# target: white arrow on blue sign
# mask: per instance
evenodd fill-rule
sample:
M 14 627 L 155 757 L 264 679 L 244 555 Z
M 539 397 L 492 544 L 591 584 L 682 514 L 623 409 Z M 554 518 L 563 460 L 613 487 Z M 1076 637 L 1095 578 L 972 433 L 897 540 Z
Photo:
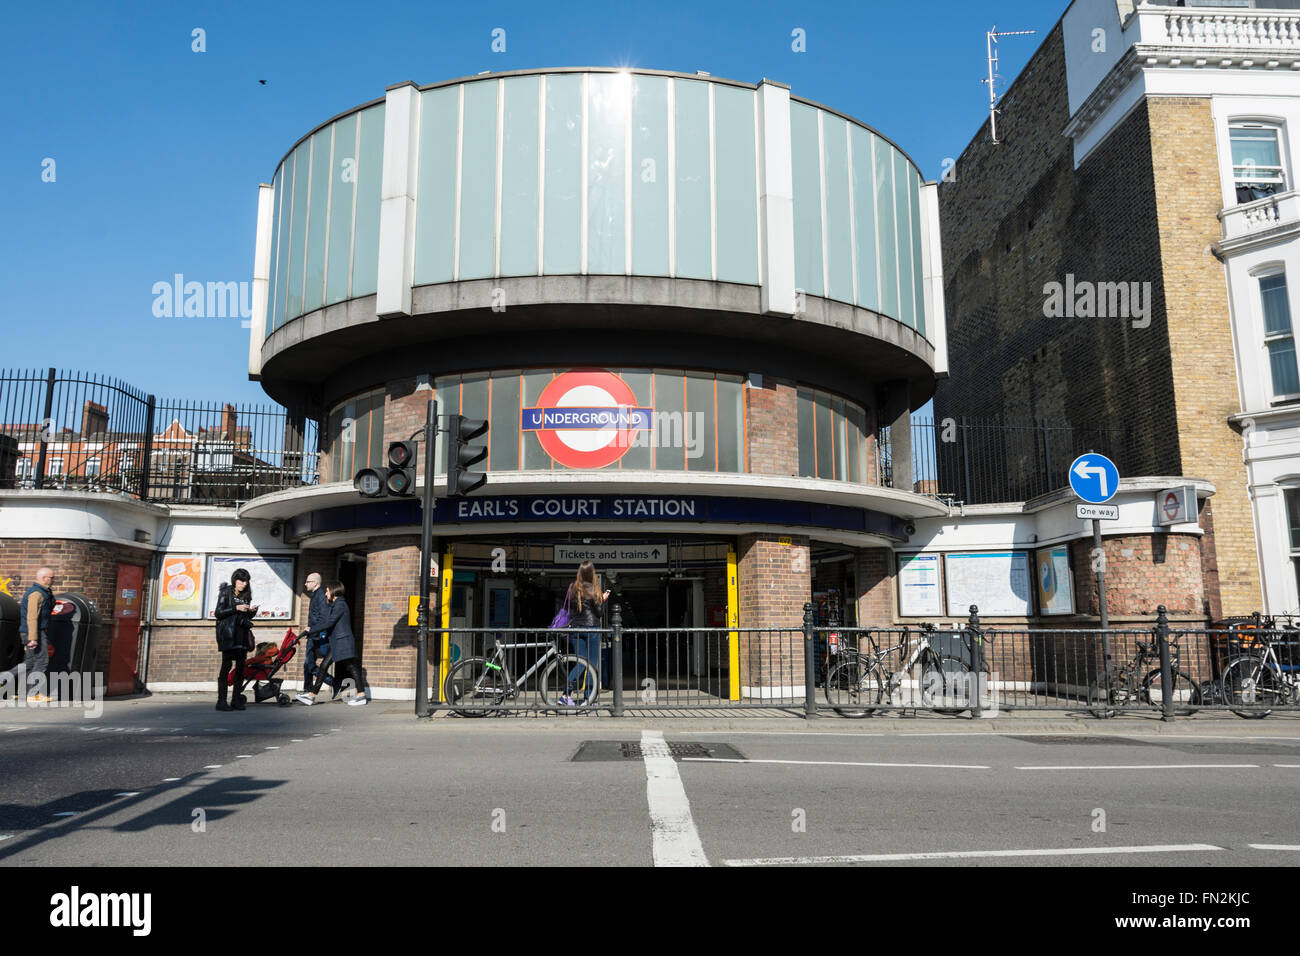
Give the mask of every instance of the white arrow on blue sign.
M 1086 502 L 1094 504 L 1101 504 L 1110 500 L 1118 491 L 1119 477 L 1118 470 L 1114 463 L 1104 455 L 1093 453 L 1088 453 L 1078 457 L 1070 466 L 1068 478 L 1071 488 L 1077 496 Z

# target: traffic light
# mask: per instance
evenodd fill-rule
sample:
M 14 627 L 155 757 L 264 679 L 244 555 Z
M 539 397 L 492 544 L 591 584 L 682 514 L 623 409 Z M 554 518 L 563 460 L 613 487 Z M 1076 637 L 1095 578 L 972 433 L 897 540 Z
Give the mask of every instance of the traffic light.
M 416 466 L 415 443 L 400 441 L 389 443 L 387 451 L 387 471 L 384 484 L 387 494 L 398 497 L 414 496 L 415 490 Z
M 374 498 L 387 496 L 406 497 L 413 496 L 415 491 L 416 463 L 415 451 L 416 447 L 413 442 L 391 442 L 387 450 L 387 468 L 365 468 L 358 471 L 354 477 L 354 487 L 364 497 Z
M 449 459 L 447 477 L 447 493 L 449 497 L 467 495 L 487 482 L 488 475 L 469 471 L 471 466 L 483 460 L 488 453 L 485 446 L 470 446 L 468 442 L 488 433 L 488 421 L 472 419 L 457 415 L 449 416 Z

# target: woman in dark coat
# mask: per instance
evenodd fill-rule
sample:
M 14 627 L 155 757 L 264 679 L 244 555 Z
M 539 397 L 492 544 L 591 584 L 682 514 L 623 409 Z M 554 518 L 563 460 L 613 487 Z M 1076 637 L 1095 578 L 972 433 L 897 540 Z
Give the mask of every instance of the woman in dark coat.
M 230 584 L 221 584 L 215 609 L 217 645 L 222 655 L 222 664 L 218 679 L 218 701 L 216 707 L 217 711 L 245 710 L 245 699 L 242 693 L 245 660 L 250 647 L 252 632 L 252 619 L 259 607 L 253 604 L 249 572 L 242 568 L 233 571 Z M 227 678 L 233 665 L 235 676 L 231 703 L 227 705 Z
M 358 658 L 357 643 L 350 624 L 350 610 L 345 599 L 345 586 L 339 582 L 335 582 L 326 587 L 326 598 L 329 603 L 329 609 L 325 623 L 320 630 L 321 637 L 329 644 L 335 663 L 335 677 L 343 677 L 344 685 L 350 680 L 356 689 L 356 696 L 348 701 L 349 706 L 360 706 L 368 703 Z M 313 689 L 313 693 L 319 691 L 319 681 Z

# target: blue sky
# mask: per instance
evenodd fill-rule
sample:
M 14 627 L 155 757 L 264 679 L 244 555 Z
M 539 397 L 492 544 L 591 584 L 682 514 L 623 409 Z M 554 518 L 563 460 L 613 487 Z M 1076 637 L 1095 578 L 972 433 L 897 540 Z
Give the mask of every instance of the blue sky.
M 258 183 L 269 181 L 280 158 L 303 133 L 338 112 L 383 95 L 385 86 L 410 78 L 422 84 L 479 72 L 551 66 L 627 66 L 709 73 L 751 82 L 767 77 L 789 83 L 793 92 L 862 118 L 902 145 L 931 179 L 942 175 L 944 158 L 957 156 L 986 118 L 985 30 L 1036 29 L 1039 36 L 1002 41 L 1004 90 L 1063 12 L 1067 0 L 931 0 L 927 4 L 859 0 L 855 3 L 725 3 L 609 2 L 598 4 L 292 3 L 56 3 L 10 5 L 0 43 L 0 250 L 5 292 L 0 304 L 0 367 L 60 367 L 112 374 L 160 396 L 239 401 L 264 401 L 260 386 L 247 380 L 247 332 L 236 318 L 155 318 L 151 287 L 181 272 L 188 281 L 243 281 L 251 278 Z M 491 53 L 491 30 L 506 29 L 506 52 Z M 191 30 L 205 29 L 207 52 L 191 52 Z M 807 52 L 791 51 L 791 30 L 806 30 Z M 55 182 L 42 182 L 44 159 L 55 160 Z

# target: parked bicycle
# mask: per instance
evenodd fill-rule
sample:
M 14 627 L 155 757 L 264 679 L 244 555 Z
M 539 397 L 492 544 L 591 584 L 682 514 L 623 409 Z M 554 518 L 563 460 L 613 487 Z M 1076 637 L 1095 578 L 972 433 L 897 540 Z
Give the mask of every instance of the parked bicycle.
M 1293 626 L 1278 626 L 1276 619 L 1264 618 L 1254 625 L 1232 630 L 1229 639 L 1238 652 L 1225 664 L 1220 681 L 1224 701 L 1240 718 L 1261 719 L 1270 715 L 1273 707 L 1294 704 L 1300 701 L 1300 675 L 1295 652 L 1300 643 L 1300 629 Z M 1288 650 L 1284 661 L 1278 654 L 1278 645 Z
M 1096 718 L 1111 718 L 1125 708 L 1142 705 L 1163 708 L 1165 691 L 1161 676 L 1159 652 L 1153 645 L 1137 641 L 1137 656 L 1117 668 L 1111 663 L 1101 680 L 1091 683 L 1088 693 L 1088 709 Z M 1185 716 L 1195 713 L 1201 703 L 1201 694 L 1198 686 L 1186 672 L 1179 670 L 1180 658 L 1179 648 L 1176 642 L 1170 642 L 1172 696 L 1175 703 L 1174 715 Z
M 544 706 L 557 709 L 590 708 L 595 705 L 600 689 L 598 669 L 588 660 L 578 655 L 562 653 L 555 640 L 509 643 L 497 640 L 489 657 L 469 657 L 453 665 L 444 683 L 444 700 L 459 714 L 466 717 L 480 717 L 498 713 L 506 700 L 518 697 L 530 677 L 540 672 L 538 690 Z M 508 652 L 542 648 L 546 651 L 518 678 L 511 677 Z
M 860 641 L 855 652 L 850 652 L 831 668 L 825 680 L 824 691 L 828 705 L 842 716 L 857 718 L 868 716 L 883 708 L 917 706 L 943 714 L 957 714 L 971 708 L 973 698 L 978 692 L 969 663 L 963 658 L 939 654 L 931 640 L 937 632 L 935 624 L 923 624 L 920 640 L 908 655 L 911 634 L 904 629 L 901 643 L 881 649 L 873 632 L 865 633 L 871 650 L 864 649 Z M 914 699 L 905 700 L 902 691 L 908 676 L 919 665 L 921 671 Z M 992 635 L 985 631 L 977 634 L 963 628 L 955 632 L 973 652 L 973 639 L 992 640 Z M 907 656 L 898 671 L 890 672 L 887 662 L 896 652 Z

